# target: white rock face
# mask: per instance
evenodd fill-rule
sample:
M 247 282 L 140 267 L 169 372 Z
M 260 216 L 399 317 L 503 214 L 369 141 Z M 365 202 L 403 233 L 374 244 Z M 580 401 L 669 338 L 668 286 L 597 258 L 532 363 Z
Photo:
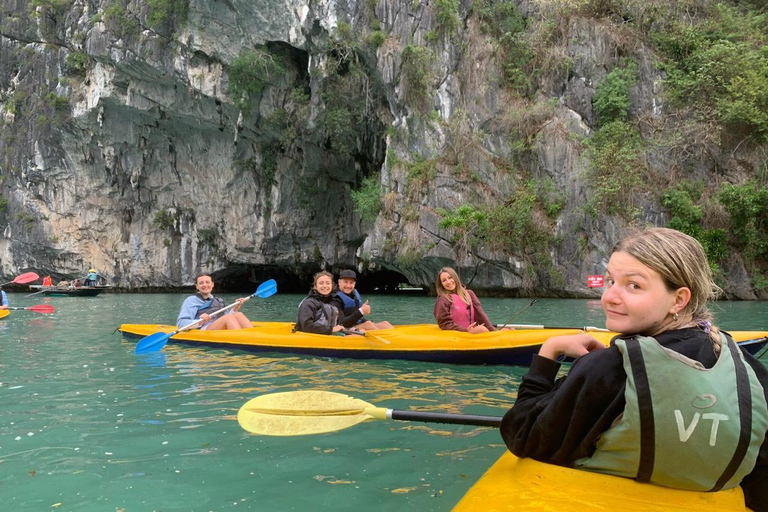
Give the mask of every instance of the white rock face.
M 320 268 L 355 267 L 364 272 L 396 271 L 414 284 L 431 288 L 437 268 L 450 263 L 473 275 L 473 289 L 521 293 L 532 284 L 559 295 L 588 295 L 582 277 L 601 272 L 606 252 L 623 229 L 616 220 L 588 221 L 580 209 L 590 195 L 583 141 L 593 125 L 591 99 L 616 50 L 605 28 L 577 17 L 562 26 L 568 44 L 559 49 L 571 62 L 568 73 L 547 75 L 537 97 L 527 99 L 505 87 L 496 44 L 462 2 L 455 32 L 443 32 L 435 4 L 410 0 L 310 1 L 190 0 L 186 24 L 150 28 L 144 3 L 131 2 L 121 17 L 79 2 L 52 28 L 39 21 L 34 28 L 45 39 L 65 38 L 55 50 L 20 37 L 0 39 L 0 54 L 16 56 L 0 66 L 0 118 L 13 135 L 0 143 L 7 156 L 0 163 L 8 184 L 0 245 L 0 273 L 11 276 L 23 267 L 77 276 L 94 267 L 114 285 L 130 288 L 185 286 L 203 269 L 246 281 L 271 268 L 301 281 Z M 471 247 L 457 243 L 455 231 L 440 225 L 446 214 L 464 205 L 498 206 L 511 203 L 527 180 L 545 183 L 564 200 L 554 220 L 534 211 L 559 244 L 548 248 L 549 266 L 541 271 L 524 249 L 497 250 L 482 244 Z M 354 139 L 344 147 L 335 136 L 355 119 L 324 117 L 343 83 L 328 80 L 336 63 L 331 57 L 348 49 L 337 40 L 348 28 L 356 39 L 353 56 L 367 71 L 364 110 L 371 118 L 355 126 Z M 238 108 L 227 71 L 245 50 L 266 51 L 283 66 L 283 73 L 263 77 L 266 85 L 248 105 Z M 427 46 L 434 57 L 422 70 L 428 72 L 428 108 L 423 112 L 410 101 L 402 53 L 408 45 Z M 633 91 L 633 108 L 658 118 L 662 115 L 658 72 L 648 59 L 641 59 L 639 84 Z M 383 209 L 374 223 L 362 226 L 350 195 L 368 175 L 380 176 Z M 89 56 L 82 75 L 66 75 L 75 49 Z M 7 31 L 25 35 L 25 18 L 8 16 Z M 66 119 L 57 118 L 55 96 L 67 98 Z M 379 30 L 385 40 L 375 48 L 368 41 Z M 643 214 L 659 221 L 659 208 L 647 207 Z M 306 105 L 295 98 L 308 94 Z

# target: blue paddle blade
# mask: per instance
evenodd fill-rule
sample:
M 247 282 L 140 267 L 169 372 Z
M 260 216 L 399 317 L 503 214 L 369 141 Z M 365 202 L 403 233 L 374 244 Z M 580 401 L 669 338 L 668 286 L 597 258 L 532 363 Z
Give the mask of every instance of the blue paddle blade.
M 266 298 L 273 295 L 277 292 L 277 282 L 273 279 L 269 279 L 271 280 L 266 281 L 259 286 L 253 295 L 261 298 Z
M 165 346 L 171 337 L 180 332 L 179 330 L 170 333 L 158 332 L 144 338 L 137 343 L 135 350 L 135 354 L 141 354 L 159 351 Z M 253 295 L 262 298 L 266 298 L 274 295 L 277 291 L 277 283 L 273 278 L 261 284 Z
M 153 352 L 161 350 L 167 343 L 168 339 L 179 331 L 176 331 L 171 333 L 157 332 L 140 340 L 136 345 L 135 352 L 137 354 Z

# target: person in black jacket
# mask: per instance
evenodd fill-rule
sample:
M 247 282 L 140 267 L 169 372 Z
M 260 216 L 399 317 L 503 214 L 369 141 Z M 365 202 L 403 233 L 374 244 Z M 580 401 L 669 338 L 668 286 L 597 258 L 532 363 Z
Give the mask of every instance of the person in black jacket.
M 755 511 L 768 511 L 768 439 L 768 369 L 714 325 L 706 303 L 718 293 L 703 249 L 695 239 L 674 230 L 653 227 L 621 240 L 614 248 L 606 270 L 606 288 L 600 301 L 607 317 L 606 327 L 623 335 L 615 337 L 608 349 L 588 333 L 547 339 L 520 385 L 516 402 L 503 418 L 500 433 L 510 451 L 517 455 L 564 466 L 624 476 L 669 487 L 697 490 L 717 490 L 742 485 L 747 506 Z M 566 376 L 556 380 L 561 355 L 577 358 Z
M 355 325 L 362 316 L 362 312 L 358 310 L 347 316 L 344 315 L 344 305 L 333 290 L 334 286 L 333 275 L 325 270 L 314 275 L 313 286 L 308 295 L 299 305 L 298 317 L 293 331 L 299 331 L 320 334 L 332 334 L 341 333 Z

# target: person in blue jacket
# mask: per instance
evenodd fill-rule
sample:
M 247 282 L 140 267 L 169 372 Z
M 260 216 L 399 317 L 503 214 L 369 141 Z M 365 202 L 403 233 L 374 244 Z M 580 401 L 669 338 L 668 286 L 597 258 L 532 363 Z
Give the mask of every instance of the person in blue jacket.
M 226 312 L 215 317 L 211 317 L 211 313 L 226 307 L 225 302 L 212 294 L 214 284 L 210 274 L 202 273 L 197 276 L 195 281 L 197 293 L 189 297 L 183 302 L 177 321 L 177 328 L 183 328 L 198 320 L 203 320 L 198 328 L 202 330 L 232 330 L 252 327 L 252 324 L 244 314 L 239 311 L 243 298 L 237 299 L 238 304 Z
M 355 288 L 356 284 L 356 273 L 352 270 L 342 270 L 339 275 L 337 296 L 342 300 L 344 308 L 344 312 L 347 317 L 359 310 L 362 315 L 370 315 L 371 311 L 371 307 L 367 299 L 364 303 L 359 293 Z M 362 316 L 356 323 L 355 327 L 361 331 L 384 329 L 392 329 L 393 325 L 386 321 L 374 322 Z
M 4 292 L 0 286 L 0 309 L 8 309 L 9 305 L 9 302 L 6 294 L 5 291 Z
M 96 286 L 97 281 L 99 276 L 95 269 L 89 269 L 88 273 L 85 279 L 85 286 L 92 287 Z

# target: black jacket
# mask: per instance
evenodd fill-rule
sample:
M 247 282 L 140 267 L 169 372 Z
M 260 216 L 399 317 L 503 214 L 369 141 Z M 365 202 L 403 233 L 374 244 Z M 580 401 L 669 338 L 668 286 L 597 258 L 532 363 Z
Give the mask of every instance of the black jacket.
M 328 295 L 322 295 L 312 288 L 304 300 L 299 304 L 298 317 L 294 330 L 319 334 L 331 334 L 334 325 L 343 325 L 346 329 L 354 326 L 363 315 L 358 309 L 350 315 L 345 316 L 343 303 L 334 292 Z
M 618 348 L 612 345 L 609 349 L 589 353 L 574 362 L 567 376 L 554 381 L 561 365 L 547 358 L 535 356 L 527 375 L 523 377 L 514 406 L 504 416 L 501 427 L 501 435 L 510 451 L 518 456 L 569 467 L 576 459 L 592 455 L 598 438 L 624 410 L 626 376 Z M 707 334 L 696 327 L 665 332 L 655 337 L 660 344 L 700 362 L 707 368 L 711 368 L 717 359 Z M 754 470 L 740 482 L 745 493 L 747 506 L 756 512 L 768 512 L 768 440 L 763 441 Z M 768 368 L 742 349 L 746 361 L 754 370 L 768 398 Z

